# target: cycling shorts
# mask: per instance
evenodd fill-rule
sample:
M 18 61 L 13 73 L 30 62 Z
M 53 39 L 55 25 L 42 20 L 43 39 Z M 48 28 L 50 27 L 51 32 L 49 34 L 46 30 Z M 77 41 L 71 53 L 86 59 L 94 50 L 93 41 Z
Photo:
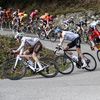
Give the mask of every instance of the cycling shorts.
M 40 41 L 38 41 L 34 46 L 29 48 L 29 52 L 31 55 L 34 51 L 37 55 L 37 53 L 40 53 L 38 52 L 42 50 L 42 45 Z
M 98 37 L 94 39 L 94 43 L 97 44 L 95 43 L 100 43 L 100 41 L 99 37 Z
M 68 47 L 71 48 L 75 46 L 77 47 L 75 48 L 81 48 L 81 44 L 80 46 L 81 42 L 81 41 L 80 37 L 77 37 L 75 40 L 67 44 Z

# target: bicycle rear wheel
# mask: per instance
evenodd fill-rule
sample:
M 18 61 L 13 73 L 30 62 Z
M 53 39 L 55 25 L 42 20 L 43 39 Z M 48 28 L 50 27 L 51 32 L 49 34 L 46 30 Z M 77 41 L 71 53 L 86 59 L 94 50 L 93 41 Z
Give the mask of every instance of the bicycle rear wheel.
M 56 76 L 58 73 L 58 71 L 55 63 L 53 59 L 49 58 L 43 58 L 41 59 L 40 60 L 41 64 L 44 68 L 45 66 L 44 70 L 41 71 L 40 74 L 45 77 L 47 78 L 51 78 Z
M 100 62 L 100 50 L 98 50 L 97 53 L 97 57 Z
M 66 56 L 65 58 L 65 55 L 59 55 L 61 56 L 57 56 L 55 60 L 55 61 L 57 64 L 58 71 L 62 74 L 69 74 L 73 72 L 74 68 L 74 66 L 72 60 L 68 57 Z
M 23 78 L 26 72 L 26 68 L 22 60 L 21 61 L 19 60 L 15 70 L 14 67 L 13 69 L 16 59 L 14 58 L 12 59 L 10 59 L 5 62 L 3 66 L 3 73 L 4 77 L 12 80 L 17 80 Z
M 83 53 L 83 56 L 87 64 L 87 67 L 84 68 L 88 71 L 94 71 L 96 69 L 97 65 L 97 63 L 95 59 L 91 54 L 87 53 Z

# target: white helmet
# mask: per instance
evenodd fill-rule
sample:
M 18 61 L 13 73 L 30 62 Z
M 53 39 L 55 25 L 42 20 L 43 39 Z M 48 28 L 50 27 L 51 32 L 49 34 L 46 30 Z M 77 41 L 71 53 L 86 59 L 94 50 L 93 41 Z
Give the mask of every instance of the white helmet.
M 21 39 L 23 37 L 24 33 L 21 33 L 17 32 L 16 36 L 15 34 L 15 39 Z

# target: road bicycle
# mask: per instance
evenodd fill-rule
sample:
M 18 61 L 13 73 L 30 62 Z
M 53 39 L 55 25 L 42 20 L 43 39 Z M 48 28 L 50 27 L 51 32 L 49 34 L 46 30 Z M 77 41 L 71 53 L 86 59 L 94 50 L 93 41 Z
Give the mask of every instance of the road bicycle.
M 100 43 L 96 43 L 95 45 L 97 49 L 97 57 L 100 62 Z
M 57 28 L 55 27 L 51 24 L 47 27 L 46 28 L 46 24 L 42 24 L 40 28 L 39 38 L 42 40 L 47 39 L 48 39 L 52 42 L 55 42 L 57 39 L 57 34 L 55 34 L 54 30 Z
M 56 67 L 57 67 L 54 61 L 53 60 L 53 59 L 46 57 L 40 57 L 39 60 L 43 68 L 43 70 L 39 71 L 39 68 L 36 62 L 34 60 L 33 65 L 33 66 L 30 65 L 25 58 L 20 58 L 19 55 L 21 53 L 18 54 L 15 56 L 11 58 L 10 58 L 4 62 L 3 63 L 3 74 L 4 78 L 7 78 L 13 80 L 17 80 L 22 78 L 29 72 L 33 72 L 33 74 L 39 74 L 47 78 L 51 78 L 56 76 L 58 73 L 58 71 Z
M 75 66 L 75 64 L 77 68 L 80 69 L 84 69 L 88 71 L 94 71 L 96 69 L 97 65 L 97 63 L 95 59 L 91 54 L 87 53 L 83 53 L 83 56 L 87 64 L 87 66 L 83 68 L 81 67 L 83 64 L 80 57 L 78 57 L 78 61 L 74 59 L 73 60 L 67 52 L 70 51 L 77 51 L 73 49 L 70 49 L 66 51 L 62 48 L 64 47 L 56 47 L 55 53 L 56 55 L 58 51 L 59 52 L 61 50 L 64 52 L 59 55 L 57 55 L 57 58 L 56 56 L 55 61 L 57 65 L 58 71 L 62 74 L 69 74 L 73 72 Z

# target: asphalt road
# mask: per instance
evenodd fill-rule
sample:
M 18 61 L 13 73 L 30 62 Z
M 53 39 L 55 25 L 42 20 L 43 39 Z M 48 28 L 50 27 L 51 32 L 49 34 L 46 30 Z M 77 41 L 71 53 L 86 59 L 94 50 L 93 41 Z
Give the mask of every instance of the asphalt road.
M 45 78 L 41 76 L 34 76 L 21 79 L 22 80 L 13 81 L 6 79 L 0 80 L 0 100 L 100 100 L 100 64 L 97 59 L 96 59 L 98 64 L 97 68 L 96 70 L 92 72 L 88 72 L 84 70 L 80 70 L 76 68 L 75 69 L 73 73 L 69 75 L 63 75 L 59 74 L 54 78 Z M 92 54 L 95 58 L 97 58 L 96 55 L 96 51 L 91 51 L 88 45 L 84 44 L 82 44 L 82 51 L 84 52 L 88 52 Z M 54 43 L 50 42 L 47 40 L 41 42 L 43 43 L 43 44 L 50 49 L 54 49 L 58 42 Z M 8 35 L 13 34 L 9 31 L 0 31 L 0 34 L 10 34 Z

